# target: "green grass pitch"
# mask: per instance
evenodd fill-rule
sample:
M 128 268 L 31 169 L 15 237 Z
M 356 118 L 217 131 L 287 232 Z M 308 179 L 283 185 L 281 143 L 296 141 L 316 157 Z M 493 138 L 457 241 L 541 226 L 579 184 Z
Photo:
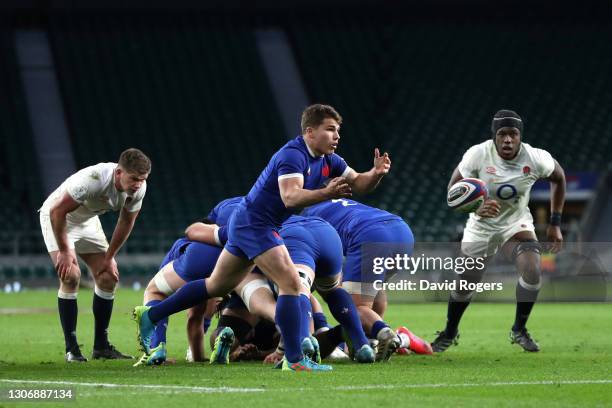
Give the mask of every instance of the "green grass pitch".
M 184 363 L 186 343 L 184 314 L 171 317 L 168 334 L 170 358 L 177 358 L 177 365 L 133 368 L 127 361 L 90 362 L 79 365 L 67 365 L 63 360 L 63 342 L 56 309 L 56 291 L 30 291 L 16 294 L 0 294 L 0 388 L 36 387 L 41 388 L 68 386 L 75 390 L 77 399 L 62 406 L 109 407 L 201 406 L 232 407 L 309 406 L 313 407 L 350 406 L 472 406 L 518 407 L 523 406 L 609 406 L 612 402 L 612 304 L 540 304 L 535 307 L 529 328 L 542 347 L 541 353 L 529 354 L 509 344 L 508 333 L 514 314 L 514 305 L 477 303 L 470 306 L 462 322 L 460 344 L 437 356 L 396 356 L 387 364 L 361 365 L 337 362 L 332 373 L 289 373 L 271 369 L 259 363 L 234 363 L 226 367 Z M 418 334 L 430 340 L 444 326 L 446 305 L 441 303 L 391 305 L 386 318 L 395 326 L 405 324 Z M 111 340 L 121 351 L 136 354 L 135 328 L 130 319 L 131 308 L 141 301 L 141 294 L 122 288 L 118 293 L 110 333 Z M 91 313 L 91 290 L 79 293 L 79 316 L 78 334 L 84 353 L 91 354 L 94 318 Z M 0 406 L 34 406 L 36 403 L 15 403 L 0 399 Z M 62 405 L 48 402 L 45 407 Z

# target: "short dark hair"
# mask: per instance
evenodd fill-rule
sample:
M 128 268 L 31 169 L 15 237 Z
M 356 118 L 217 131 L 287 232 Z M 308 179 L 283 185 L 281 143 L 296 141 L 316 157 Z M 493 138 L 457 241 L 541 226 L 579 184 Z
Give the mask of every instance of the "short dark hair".
M 147 174 L 151 172 L 151 160 L 140 150 L 136 148 L 129 148 L 121 153 L 118 163 L 120 167 L 129 173 L 134 173 L 140 175 Z
M 302 133 L 305 133 L 307 128 L 310 127 L 315 128 L 322 124 L 326 118 L 331 118 L 340 124 L 342 123 L 342 118 L 338 112 L 330 105 L 318 104 L 314 104 L 307 107 L 303 112 L 301 118 L 301 125 Z

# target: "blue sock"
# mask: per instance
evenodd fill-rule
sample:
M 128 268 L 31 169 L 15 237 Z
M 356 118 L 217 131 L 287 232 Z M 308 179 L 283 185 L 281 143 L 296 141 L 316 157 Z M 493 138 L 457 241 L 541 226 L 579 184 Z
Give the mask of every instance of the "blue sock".
M 301 320 L 300 331 L 300 341 L 307 337 L 311 336 L 310 327 L 310 321 L 312 314 L 312 306 L 309 297 L 300 293 L 299 299 L 300 303 Z
M 386 327 L 389 327 L 384 321 L 380 320 L 374 323 L 371 330 L 371 335 L 369 336 L 373 339 L 376 339 L 379 332 Z
M 169 297 L 160 303 L 151 307 L 148 312 L 148 315 L 151 321 L 156 324 L 164 318 L 178 312 L 192 307 L 205 301 L 208 297 L 204 279 L 189 282 Z
M 279 295 L 277 302 L 275 317 L 276 323 L 279 328 L 284 341 L 285 351 L 285 356 L 290 363 L 294 363 L 301 360 L 303 356 L 301 349 L 300 328 L 301 330 L 301 312 L 299 296 L 285 295 Z
M 166 317 L 157 322 L 155 330 L 151 340 L 150 349 L 158 346 L 160 342 L 166 342 L 166 333 L 168 322 L 168 317 Z M 153 306 L 160 303 L 162 300 L 150 300 L 145 306 Z
M 315 332 L 321 328 L 326 327 L 330 327 L 326 319 L 326 317 L 324 313 L 320 312 L 315 312 L 317 313 L 313 313 L 313 319 Z
M 368 344 L 368 340 L 365 334 L 355 305 L 351 297 L 345 289 L 341 288 L 337 288 L 324 295 L 324 298 L 327 303 L 332 314 L 336 319 L 348 333 L 355 350 L 359 350 L 363 345 Z
M 209 318 L 204 318 L 203 325 L 203 329 L 205 334 L 206 334 L 211 324 L 211 319 Z

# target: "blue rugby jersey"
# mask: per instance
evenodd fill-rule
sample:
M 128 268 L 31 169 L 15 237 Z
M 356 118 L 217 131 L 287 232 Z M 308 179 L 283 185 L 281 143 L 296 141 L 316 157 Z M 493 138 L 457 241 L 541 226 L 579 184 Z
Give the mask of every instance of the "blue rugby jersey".
M 279 151 L 275 153 L 266 167 L 262 172 L 243 202 L 249 214 L 252 223 L 259 223 L 278 227 L 298 209 L 287 209 L 281 198 L 278 182 L 284 178 L 303 177 L 303 188 L 311 190 L 322 188 L 329 179 L 341 176 L 346 176 L 350 170 L 345 161 L 336 153 L 316 157 L 311 154 L 302 136 L 298 136 L 284 145 Z
M 206 218 L 219 226 L 225 226 L 228 222 L 231 215 L 243 198 L 243 196 L 239 196 L 226 199 L 218 203 L 210 212 Z
M 295 215 L 292 215 L 282 224 L 281 233 L 282 236 L 282 228 L 288 228 L 292 226 L 301 226 L 307 228 L 311 225 L 324 224 L 329 224 L 325 220 L 320 217 L 312 216 Z
M 307 207 L 301 214 L 305 216 L 314 216 L 322 218 L 333 226 L 339 234 L 343 243 L 345 250 L 351 237 L 356 235 L 365 228 L 382 221 L 397 220 L 403 221 L 401 217 L 380 209 L 374 208 L 350 199 L 332 199 Z

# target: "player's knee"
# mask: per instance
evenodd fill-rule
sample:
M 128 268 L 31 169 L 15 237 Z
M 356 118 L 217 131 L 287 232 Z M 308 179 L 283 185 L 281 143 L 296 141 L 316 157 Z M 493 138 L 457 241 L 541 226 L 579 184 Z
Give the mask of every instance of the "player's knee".
M 61 281 L 61 287 L 67 290 L 74 291 L 78 290 L 79 285 L 80 281 L 79 279 L 69 278 L 68 277 L 62 280 Z
M 301 280 L 297 277 L 292 279 L 287 283 L 289 284 L 287 288 L 285 290 L 292 293 L 293 294 L 298 295 L 301 291 L 302 285 Z
M 157 298 L 159 292 L 154 282 L 150 281 L 146 288 L 144 292 L 144 297 L 145 301 Z
M 114 292 L 116 286 L 116 282 L 107 274 L 102 274 L 104 275 L 99 275 L 96 279 L 95 283 L 97 287 L 107 292 Z
M 362 304 L 356 304 L 356 309 L 359 315 L 360 314 L 366 313 L 371 309 L 368 305 Z
M 375 300 L 372 306 L 372 310 L 376 313 L 382 317 L 384 317 L 387 307 L 387 303 L 386 298 L 383 300 Z
M 540 285 L 541 275 L 540 262 L 541 244 L 535 240 L 530 240 L 528 241 L 523 241 L 517 244 L 513 252 L 513 259 L 522 278 L 528 285 Z
M 76 268 L 72 268 L 71 271 L 66 274 L 63 279 L 60 279 L 63 286 L 70 288 L 78 288 L 80 280 L 81 272 L 80 274 L 80 269 Z
M 527 283 L 531 285 L 539 285 L 541 281 L 541 271 L 539 263 L 533 262 L 528 262 L 521 266 L 520 274 L 523 280 Z
M 281 281 L 277 282 L 277 283 L 282 294 L 291 295 L 295 295 L 295 296 L 299 295 L 302 286 L 301 281 L 298 274 L 292 274 Z

